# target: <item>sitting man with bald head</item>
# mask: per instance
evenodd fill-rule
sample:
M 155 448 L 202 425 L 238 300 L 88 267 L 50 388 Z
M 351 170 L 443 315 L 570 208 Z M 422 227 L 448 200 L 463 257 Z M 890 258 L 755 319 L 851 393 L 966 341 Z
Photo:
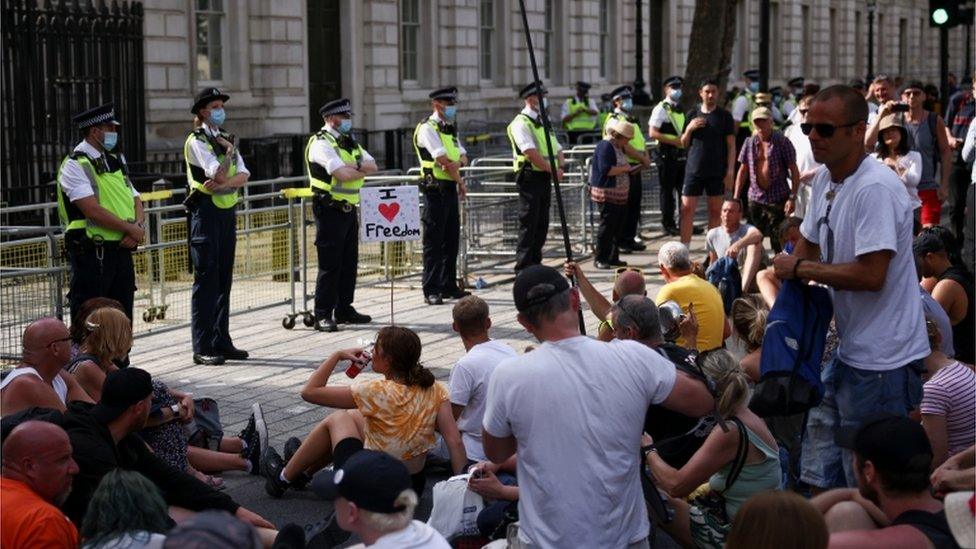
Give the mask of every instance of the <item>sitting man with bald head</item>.
M 64 502 L 70 492 L 73 478 L 79 469 L 72 457 L 72 447 L 64 430 L 55 424 L 38 421 L 28 421 L 13 429 L 2 445 L 2 469 L 0 475 L 0 498 L 3 502 L 3 512 L 0 516 L 0 546 L 9 549 L 36 547 L 55 548 L 77 548 L 79 541 L 77 529 L 57 506 Z
M 26 327 L 22 339 L 22 363 L 8 374 L 0 384 L 0 415 L 7 416 L 32 407 L 46 408 L 65 412 L 67 403 L 78 400 L 88 402 L 92 401 L 72 376 L 62 369 L 70 360 L 71 347 L 69 331 L 63 322 L 55 318 L 40 318 Z
M 623 267 L 617 270 L 617 274 L 612 291 L 611 300 L 609 300 L 598 291 L 588 279 L 580 266 L 574 262 L 567 262 L 564 267 L 565 275 L 571 278 L 575 277 L 581 294 L 592 312 L 601 322 L 598 329 L 598 339 L 602 341 L 609 341 L 614 338 L 613 331 L 608 321 L 608 317 L 612 304 L 629 295 L 646 296 L 646 289 L 645 280 L 641 271 L 632 267 Z

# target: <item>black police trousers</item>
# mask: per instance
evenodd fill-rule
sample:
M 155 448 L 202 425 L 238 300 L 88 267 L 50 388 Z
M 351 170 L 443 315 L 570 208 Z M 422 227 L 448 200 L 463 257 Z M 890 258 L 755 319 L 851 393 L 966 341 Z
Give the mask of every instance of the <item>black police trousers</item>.
M 459 246 L 459 210 L 457 188 L 455 181 L 435 180 L 425 192 L 425 207 L 422 218 L 423 228 L 423 272 L 422 285 L 424 295 L 452 295 L 458 293 L 457 278 L 457 257 Z
M 194 272 L 194 280 L 191 299 L 191 332 L 194 353 L 206 355 L 218 354 L 223 350 L 234 348 L 229 332 L 230 295 L 233 277 L 236 246 L 236 208 L 218 208 L 209 196 L 204 196 L 191 208 L 190 227 L 190 256 Z
M 680 159 L 675 155 L 663 155 L 658 156 L 658 165 L 661 223 L 664 229 L 677 229 L 677 221 L 676 214 L 678 202 L 683 184 L 685 171 L 685 161 Z
M 100 247 L 86 237 L 66 236 L 66 245 L 71 272 L 68 296 L 70 310 L 72 315 L 81 308 L 82 304 L 89 299 L 99 297 L 114 299 L 121 304 L 126 315 L 132 320 L 135 285 L 134 269 L 131 250 L 119 246 L 117 242 L 103 243 Z
M 524 168 L 516 175 L 516 182 L 520 200 L 519 223 L 519 232 L 516 253 L 515 271 L 517 272 L 529 266 L 541 263 L 542 259 L 542 249 L 546 241 L 549 225 L 552 182 L 549 174 Z
M 629 188 L 625 214 L 622 226 L 618 235 L 618 244 L 628 248 L 632 246 L 638 234 L 638 229 L 641 211 L 642 193 L 643 189 L 642 186 L 641 171 L 629 174 Z
M 313 203 L 313 211 L 316 222 L 316 236 L 315 243 L 318 260 L 318 272 L 315 291 L 314 310 L 316 319 L 331 319 L 334 312 L 339 316 L 352 311 L 352 305 L 356 283 L 358 263 L 359 224 L 356 210 L 353 206 L 348 212 L 343 211 L 332 204 L 331 199 L 328 195 L 316 193 Z

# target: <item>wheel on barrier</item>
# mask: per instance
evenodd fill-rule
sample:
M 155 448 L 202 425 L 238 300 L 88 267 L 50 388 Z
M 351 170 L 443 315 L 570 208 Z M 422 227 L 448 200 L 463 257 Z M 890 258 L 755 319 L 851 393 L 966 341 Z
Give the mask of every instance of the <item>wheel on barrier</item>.
M 144 321 L 144 322 L 149 323 L 153 321 L 154 315 L 148 310 L 143 313 L 142 317 Z
M 283 328 L 290 330 L 294 328 L 296 322 L 295 316 L 289 315 L 283 318 L 282 323 Z
M 164 320 L 165 318 L 166 312 L 169 306 L 170 305 L 159 306 L 159 310 L 156 316 L 157 320 Z
M 310 313 L 304 313 L 303 316 L 303 322 L 306 327 L 313 327 L 315 324 L 315 320 L 314 316 Z

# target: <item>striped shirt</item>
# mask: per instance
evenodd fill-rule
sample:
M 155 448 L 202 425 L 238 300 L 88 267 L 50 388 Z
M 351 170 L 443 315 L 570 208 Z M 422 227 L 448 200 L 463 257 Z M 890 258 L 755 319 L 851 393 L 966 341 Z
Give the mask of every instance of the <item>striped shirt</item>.
M 922 414 L 946 416 L 948 448 L 948 455 L 951 456 L 968 448 L 976 442 L 976 374 L 973 370 L 957 361 L 939 370 L 923 387 L 923 396 L 920 409 Z

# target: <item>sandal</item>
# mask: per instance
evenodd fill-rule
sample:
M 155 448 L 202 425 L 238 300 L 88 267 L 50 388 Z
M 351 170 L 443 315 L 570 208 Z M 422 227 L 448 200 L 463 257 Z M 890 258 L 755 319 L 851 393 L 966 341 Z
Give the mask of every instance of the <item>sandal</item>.
M 222 490 L 226 487 L 224 485 L 224 481 L 221 477 L 210 475 L 204 474 L 197 472 L 196 478 L 211 488 L 217 490 Z

